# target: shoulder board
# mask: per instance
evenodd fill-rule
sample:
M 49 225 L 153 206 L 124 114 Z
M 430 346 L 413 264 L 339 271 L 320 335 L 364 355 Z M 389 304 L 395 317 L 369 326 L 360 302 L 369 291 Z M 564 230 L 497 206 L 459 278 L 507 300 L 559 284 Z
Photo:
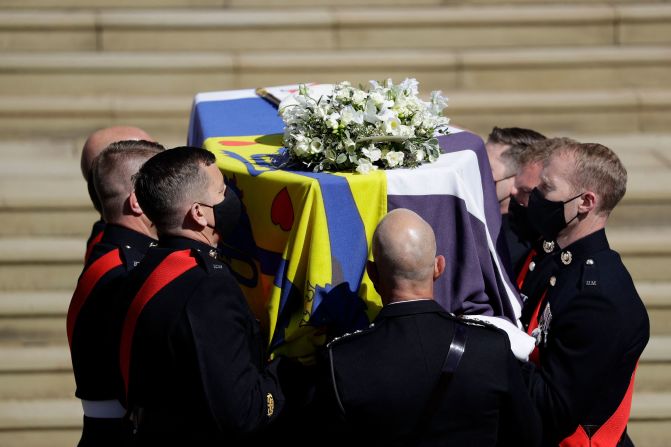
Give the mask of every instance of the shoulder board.
M 329 349 L 333 346 L 343 341 L 352 339 L 356 336 L 367 333 L 375 328 L 375 324 L 371 323 L 368 328 L 361 330 L 356 330 L 350 333 L 344 333 L 343 335 L 336 337 L 332 340 L 325 346 Z
M 501 329 L 491 323 L 477 318 L 477 316 L 470 316 L 462 315 L 457 317 L 457 321 L 461 323 L 466 325 L 479 327 L 491 329 L 495 329 L 496 331 L 500 331 Z
M 129 245 L 124 244 L 118 247 L 126 270 L 130 271 L 139 264 L 142 259 L 143 255 L 136 249 Z
M 600 287 L 600 281 L 598 269 L 597 264 L 595 259 L 590 258 L 583 261 L 580 284 L 578 288 L 586 291 L 596 291 L 596 289 Z

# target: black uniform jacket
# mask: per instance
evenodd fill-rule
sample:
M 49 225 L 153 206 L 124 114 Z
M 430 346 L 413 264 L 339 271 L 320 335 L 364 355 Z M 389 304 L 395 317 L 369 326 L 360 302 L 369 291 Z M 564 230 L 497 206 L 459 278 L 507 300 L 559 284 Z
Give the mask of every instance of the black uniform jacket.
M 553 255 L 559 252 L 557 242 L 540 239 L 534 243 L 532 248 L 535 252 L 528 265 L 522 286 L 519 291 L 524 304 L 520 320 L 524 326 L 525 330 L 528 328 L 532 315 L 544 293 L 548 286 L 550 277 L 555 274 L 556 266 L 556 261 Z M 525 268 L 522 264 L 520 268 Z M 520 272 L 516 275 L 519 276 Z
M 501 222 L 501 232 L 505 237 L 507 247 L 513 274 L 516 276 L 521 269 L 527 255 L 532 246 L 531 242 L 524 239 L 516 232 L 515 226 L 511 224 L 511 218 L 510 214 L 503 214 Z M 510 278 L 515 280 L 515 277 Z
M 93 223 L 91 231 L 86 243 L 85 262 L 86 264 L 92 252 L 95 245 L 100 239 L 104 233 L 106 225 L 105 221 L 101 219 Z
M 131 273 L 124 296 L 128 306 L 149 276 L 170 253 L 187 249 L 198 264 L 166 285 L 146 304 L 138 318 L 131 344 L 128 405 L 139 417 L 138 445 L 238 445 L 249 441 L 244 435 L 265 427 L 282 409 L 284 398 L 278 380 L 278 361 L 267 364 L 259 326 L 229 269 L 214 257 L 212 247 L 194 240 L 178 237 L 160 238 L 159 247 L 150 250 L 140 266 Z
M 101 241 L 93 247 L 90 257 L 84 269 L 85 272 L 96 260 L 114 250 L 119 250 L 122 264 L 102 276 L 87 298 L 77 317 L 72 336 L 71 354 L 76 384 L 76 396 L 81 399 L 94 400 L 109 400 L 118 398 L 120 382 L 118 363 L 118 339 L 122 321 L 114 312 L 117 309 L 120 289 L 129 272 L 141 261 L 149 247 L 155 240 L 147 236 L 121 226 L 108 224 Z
M 604 230 L 600 230 L 577 241 L 552 256 L 555 269 L 549 280 L 546 303 L 541 305 L 539 329 L 540 333 L 540 368 L 528 363 L 524 369 L 531 392 L 543 419 L 545 445 L 554 445 L 574 432 L 579 424 L 586 426 L 600 426 L 613 414 L 624 396 L 638 360 L 649 338 L 649 322 L 646 310 L 634 287 L 631 277 L 616 252 L 610 250 Z
M 465 324 L 448 313 L 432 299 L 386 305 L 369 329 L 336 340 L 329 345 L 333 390 L 349 430 L 346 441 L 351 445 L 409 446 L 413 445 L 486 446 L 535 446 L 540 439 L 539 420 L 523 382 L 518 363 L 511 353 L 507 336 L 496 328 L 467 324 L 467 341 L 461 361 L 430 422 L 424 425 L 418 437 L 416 427 L 430 397 L 434 394 L 456 325 Z

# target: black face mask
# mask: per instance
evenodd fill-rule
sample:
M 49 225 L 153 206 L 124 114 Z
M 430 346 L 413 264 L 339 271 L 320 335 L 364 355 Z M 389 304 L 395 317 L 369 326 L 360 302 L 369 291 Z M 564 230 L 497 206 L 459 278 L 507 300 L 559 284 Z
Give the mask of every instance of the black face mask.
M 547 240 L 555 240 L 560 231 L 564 229 L 570 222 L 577 218 L 578 213 L 574 218 L 567 222 L 564 214 L 564 205 L 574 200 L 582 195 L 582 193 L 565 201 L 552 201 L 544 198 L 538 188 L 534 188 L 531 193 L 529 200 L 528 211 L 528 219 L 533 228 L 537 231 Z
M 510 201 L 508 210 L 510 223 L 512 231 L 521 239 L 533 243 L 540 238 L 540 233 L 534 229 L 529 220 L 527 209 L 516 200 L 514 196 L 510 196 Z
M 241 209 L 241 203 L 236 193 L 230 188 L 226 188 L 223 201 L 214 205 L 200 204 L 213 208 L 214 216 L 215 220 L 214 224 L 214 228 L 217 232 L 222 240 L 225 239 L 233 233 L 239 222 L 242 210 Z

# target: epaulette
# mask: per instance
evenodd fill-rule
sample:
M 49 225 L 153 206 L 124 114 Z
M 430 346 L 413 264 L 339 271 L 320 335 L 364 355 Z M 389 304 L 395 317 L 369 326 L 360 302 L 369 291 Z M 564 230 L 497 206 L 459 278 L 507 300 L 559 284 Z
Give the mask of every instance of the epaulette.
M 347 340 L 351 340 L 355 336 L 361 335 L 369 332 L 375 328 L 375 324 L 371 323 L 368 328 L 356 330 L 352 332 L 348 332 L 334 338 L 326 345 L 326 348 L 329 349 L 334 345 L 340 342 Z
M 458 321 L 466 325 L 480 327 L 490 329 L 494 329 L 498 331 L 502 330 L 492 323 L 477 318 L 477 315 L 461 315 L 457 317 Z
M 198 261 L 201 266 L 210 273 L 224 270 L 224 265 L 218 257 L 216 249 L 212 249 L 206 252 L 198 249 L 192 249 L 192 252 Z
M 135 247 L 127 244 L 123 244 L 119 246 L 120 252 L 124 262 L 124 266 L 128 272 L 139 265 L 144 256 L 144 253 Z
M 588 289 L 597 289 L 600 285 L 598 269 L 595 260 L 591 258 L 585 260 L 582 267 L 581 278 L 579 288 L 583 290 Z

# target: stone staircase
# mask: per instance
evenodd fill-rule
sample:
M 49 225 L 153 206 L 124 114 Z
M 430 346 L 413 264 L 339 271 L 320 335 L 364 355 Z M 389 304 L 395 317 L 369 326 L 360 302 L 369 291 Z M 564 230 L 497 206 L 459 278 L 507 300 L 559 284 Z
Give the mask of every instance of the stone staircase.
M 453 122 L 485 136 L 493 125 L 531 127 L 544 133 L 603 143 L 617 151 L 630 172 L 627 197 L 612 216 L 608 235 L 633 275 L 651 316 L 652 339 L 641 360 L 629 431 L 638 446 L 671 446 L 671 128 L 671 2 L 625 0 L 552 2 L 540 0 L 218 0 L 60 0 L 56 9 L 52 0 L 3 0 L 0 4 L 0 359 L 0 446 L 63 446 L 76 444 L 82 409 L 72 396 L 74 387 L 64 330 L 67 306 L 81 266 L 86 236 L 95 217 L 79 172 L 79 151 L 87 134 L 99 127 L 127 123 L 145 128 L 167 146 L 184 144 L 192 99 L 196 92 L 294 83 L 417 77 L 423 90 L 442 89 L 451 99 L 447 112 Z

